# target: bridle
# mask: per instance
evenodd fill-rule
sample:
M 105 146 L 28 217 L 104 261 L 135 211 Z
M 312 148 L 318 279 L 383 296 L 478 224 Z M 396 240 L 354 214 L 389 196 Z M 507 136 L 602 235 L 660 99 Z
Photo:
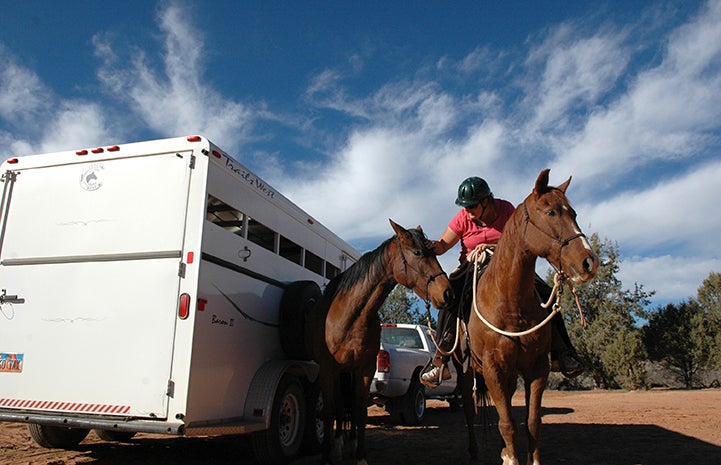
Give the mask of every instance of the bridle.
M 438 272 L 434 274 L 426 274 L 422 272 L 418 268 L 413 266 L 409 264 L 404 254 L 402 245 L 400 241 L 400 237 L 396 236 L 396 239 L 398 243 L 398 247 L 402 262 L 404 266 L 405 274 L 407 277 L 409 268 L 413 270 L 421 276 L 425 276 L 427 279 L 425 287 L 427 288 L 425 293 L 428 298 L 429 295 L 429 288 L 433 281 L 439 277 L 445 275 L 445 273 L 442 269 Z M 427 298 L 422 298 L 425 304 L 428 311 L 430 307 L 430 300 Z M 424 250 L 426 248 L 423 246 Z
M 563 271 L 561 257 L 563 250 L 563 248 L 570 244 L 571 241 L 581 237 L 586 238 L 585 234 L 581 232 L 575 233 L 567 238 L 563 239 L 559 236 L 550 234 L 536 224 L 530 216 L 525 199 L 522 204 L 524 211 L 525 223 L 523 235 L 525 239 L 527 228 L 529 224 L 533 226 L 542 234 L 554 241 L 560 244 L 558 252 L 558 261 L 559 267 L 556 272 L 565 278 L 565 274 Z M 555 268 L 552 262 L 551 265 Z

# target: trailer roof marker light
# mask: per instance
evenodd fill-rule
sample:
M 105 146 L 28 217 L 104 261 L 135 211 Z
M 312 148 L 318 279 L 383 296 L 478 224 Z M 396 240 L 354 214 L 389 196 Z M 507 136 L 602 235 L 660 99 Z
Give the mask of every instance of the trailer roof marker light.
M 179 302 L 178 315 L 179 319 L 183 320 L 187 319 L 190 313 L 190 297 L 188 293 L 183 293 L 180 297 Z
M 97 147 L 99 148 L 92 149 L 91 152 L 95 154 L 102 153 L 104 152 L 104 149 L 101 147 Z
M 113 145 L 115 146 L 108 147 L 107 150 L 109 152 L 116 152 L 120 150 L 120 147 L 117 145 Z
M 217 150 L 213 150 L 212 153 L 216 158 L 220 159 L 222 157 L 221 153 Z
M 76 151 L 76 155 L 86 155 L 88 154 L 88 150 L 82 149 L 84 150 L 80 150 Z
M 187 141 L 192 142 L 199 142 L 201 141 L 201 137 L 197 135 L 193 135 L 195 136 L 189 136 L 187 137 Z
M 7 160 L 7 163 L 11 164 L 15 164 L 19 162 L 18 158 L 11 158 Z

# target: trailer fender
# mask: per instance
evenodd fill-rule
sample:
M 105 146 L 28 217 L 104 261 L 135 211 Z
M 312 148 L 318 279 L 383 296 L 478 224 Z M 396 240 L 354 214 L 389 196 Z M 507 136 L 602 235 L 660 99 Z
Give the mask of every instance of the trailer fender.
M 280 360 L 272 360 L 265 363 L 256 373 L 251 383 L 246 399 L 244 410 L 244 418 L 264 422 L 266 428 L 270 427 L 270 418 L 272 410 L 274 397 L 280 381 L 284 374 L 291 374 L 312 383 L 317 379 L 319 368 L 318 364 L 312 361 Z

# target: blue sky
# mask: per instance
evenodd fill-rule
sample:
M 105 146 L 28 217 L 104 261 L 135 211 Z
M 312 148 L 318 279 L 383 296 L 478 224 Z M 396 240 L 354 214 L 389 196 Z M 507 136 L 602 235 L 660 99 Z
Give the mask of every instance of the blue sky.
M 568 193 L 584 231 L 618 243 L 622 261 L 619 276 L 628 289 L 636 283 L 656 292 L 653 304 L 688 299 L 711 271 L 721 271 L 721 77 L 721 1 L 619 1 L 597 2 L 561 1 L 392 2 L 286 1 L 4 1 L 0 1 L 0 158 L 192 134 L 204 134 L 360 250 L 370 250 L 392 234 L 388 217 L 408 227 L 420 224 L 431 238 L 440 236 L 457 207 L 453 203 L 458 182 L 471 175 L 484 176 L 497 196 L 517 204 L 529 193 L 540 170 L 550 167 L 552 185 L 574 176 Z M 440 258 L 448 272 L 458 263 L 456 249 Z

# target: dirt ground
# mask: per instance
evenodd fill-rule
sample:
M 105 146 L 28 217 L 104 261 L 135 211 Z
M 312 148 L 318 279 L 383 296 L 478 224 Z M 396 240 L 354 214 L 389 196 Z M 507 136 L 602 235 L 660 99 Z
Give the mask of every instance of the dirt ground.
M 544 397 L 542 460 L 546 464 L 602 465 L 707 465 L 721 465 L 721 388 L 695 391 L 660 390 L 634 392 L 606 391 L 567 392 L 547 391 Z M 129 443 L 102 442 L 92 433 L 73 451 L 48 450 L 37 446 L 30 438 L 25 425 L 0 423 L 0 463 L 4 465 L 68 465 L 83 464 L 116 465 L 124 464 L 255 465 L 250 446 L 245 438 L 184 438 L 139 434 Z M 466 464 L 469 460 L 466 451 L 466 431 L 462 413 L 449 411 L 445 402 L 430 401 L 423 426 L 405 427 L 392 425 L 384 411 L 376 407 L 369 408 L 368 443 L 370 465 L 425 464 Z M 481 462 L 485 464 L 500 464 L 501 437 L 494 424 L 484 432 L 482 426 L 476 430 L 481 446 Z M 522 419 L 522 393 L 517 393 L 513 400 L 518 421 Z M 295 465 L 315 464 L 317 456 L 296 460 Z M 525 450 L 524 439 L 519 435 L 520 450 Z

